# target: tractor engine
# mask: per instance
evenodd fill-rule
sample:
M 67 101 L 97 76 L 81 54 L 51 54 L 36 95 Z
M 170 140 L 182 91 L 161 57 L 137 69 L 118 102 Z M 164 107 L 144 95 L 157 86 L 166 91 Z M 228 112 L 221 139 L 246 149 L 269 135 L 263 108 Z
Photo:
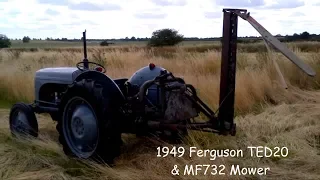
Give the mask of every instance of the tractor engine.
M 133 103 L 136 104 L 140 104 L 140 107 L 133 107 L 138 108 L 142 109 L 143 115 L 142 114 L 143 121 L 148 123 L 149 125 L 153 123 L 158 124 L 184 124 L 192 118 L 198 116 L 198 111 L 194 106 L 192 101 L 188 98 L 187 91 L 187 87 L 183 79 L 174 77 L 172 74 L 165 69 L 161 67 L 156 66 L 152 63 L 150 63 L 149 66 L 144 67 L 135 72 L 129 79 L 127 82 L 127 92 L 129 96 L 136 100 L 136 99 L 141 103 Z M 135 109 L 134 112 L 139 112 L 139 109 Z

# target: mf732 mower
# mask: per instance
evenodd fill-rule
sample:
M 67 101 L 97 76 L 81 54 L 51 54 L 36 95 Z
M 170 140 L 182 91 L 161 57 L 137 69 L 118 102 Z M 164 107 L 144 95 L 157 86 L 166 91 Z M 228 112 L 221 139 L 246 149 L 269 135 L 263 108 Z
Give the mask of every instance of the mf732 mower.
M 120 153 L 121 139 L 121 133 L 131 133 L 143 136 L 143 135 L 156 134 L 163 138 L 174 139 L 187 135 L 188 130 L 198 130 L 216 133 L 224 135 L 236 135 L 236 126 L 234 117 L 235 84 L 238 16 L 247 21 L 260 33 L 263 39 L 277 49 L 306 73 L 311 76 L 315 76 L 315 72 L 305 64 L 276 38 L 275 38 L 243 9 L 223 9 L 224 16 L 223 25 L 221 74 L 220 85 L 219 114 L 217 114 L 198 98 L 196 89 L 191 85 L 186 83 L 182 78 L 176 77 L 165 69 L 151 63 L 135 72 L 130 78 L 112 79 L 105 74 L 106 70 L 102 65 L 88 61 L 86 47 L 86 32 L 83 31 L 84 59 L 73 67 L 44 68 L 37 71 L 34 78 L 35 88 L 35 100 L 33 104 L 15 103 L 11 109 L 9 119 L 11 132 L 15 137 L 25 135 L 38 137 L 38 124 L 35 113 L 48 113 L 57 124 L 56 128 L 59 134 L 59 140 L 63 147 L 64 152 L 68 155 L 84 159 L 92 159 L 106 162 L 110 162 Z M 193 121 L 201 113 L 206 116 L 209 120 L 200 122 Z

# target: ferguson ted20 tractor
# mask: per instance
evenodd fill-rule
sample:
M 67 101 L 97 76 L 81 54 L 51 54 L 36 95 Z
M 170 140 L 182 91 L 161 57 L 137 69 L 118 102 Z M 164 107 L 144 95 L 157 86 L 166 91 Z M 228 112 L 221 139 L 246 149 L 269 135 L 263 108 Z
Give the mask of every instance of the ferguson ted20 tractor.
M 76 64 L 76 67 L 43 68 L 37 71 L 34 78 L 35 86 L 35 100 L 33 104 L 17 103 L 12 106 L 9 118 L 11 131 L 14 136 L 23 135 L 38 137 L 38 125 L 35 113 L 48 113 L 57 124 L 56 128 L 59 134 L 59 141 L 62 145 L 64 152 L 68 155 L 85 159 L 92 159 L 106 162 L 110 162 L 120 153 L 121 139 L 121 133 L 133 133 L 141 136 L 150 134 L 171 140 L 176 140 L 186 135 L 189 130 L 198 130 L 217 133 L 224 135 L 235 135 L 236 129 L 234 122 L 234 112 L 237 36 L 238 16 L 247 21 L 261 34 L 263 39 L 281 52 L 290 60 L 310 76 L 314 76 L 315 72 L 275 38 L 257 22 L 244 9 L 223 9 L 224 16 L 223 27 L 220 89 L 219 114 L 215 113 L 203 102 L 199 99 L 195 88 L 191 85 L 186 83 L 182 78 L 176 77 L 170 72 L 163 68 L 151 63 L 135 72 L 130 78 L 112 79 L 105 74 L 106 70 L 102 65 L 88 61 L 86 49 L 86 33 L 83 31 L 84 55 L 84 60 Z M 195 122 L 194 118 L 201 113 L 207 117 L 208 121 Z

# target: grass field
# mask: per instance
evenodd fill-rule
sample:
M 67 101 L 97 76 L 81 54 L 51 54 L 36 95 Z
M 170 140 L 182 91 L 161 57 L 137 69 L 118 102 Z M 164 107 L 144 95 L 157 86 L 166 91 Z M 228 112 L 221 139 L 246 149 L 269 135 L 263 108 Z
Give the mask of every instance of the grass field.
M 40 127 L 40 138 L 29 142 L 21 142 L 11 137 L 8 128 L 8 111 L 7 106 L 17 101 L 31 102 L 34 98 L 33 77 L 36 70 L 46 67 L 73 66 L 82 59 L 82 50 L 78 47 L 73 48 L 65 46 L 43 45 L 35 51 L 17 49 L 0 51 L 0 97 L 2 109 L 0 113 L 0 179 L 192 179 L 320 179 L 320 94 L 319 90 L 320 74 L 320 44 L 314 43 L 302 42 L 288 45 L 301 59 L 313 67 L 317 74 L 314 78 L 309 77 L 303 73 L 281 54 L 277 53 L 268 54 L 258 48 L 264 47 L 260 44 L 239 44 L 236 80 L 236 99 L 235 104 L 238 133 L 235 137 L 223 136 L 201 132 L 192 132 L 182 145 L 186 148 L 193 146 L 203 149 L 241 149 L 245 151 L 245 157 L 237 158 L 217 158 L 214 162 L 207 158 L 189 158 L 185 156 L 181 158 L 168 157 L 164 158 L 156 158 L 156 148 L 162 143 L 153 139 L 143 138 L 137 138 L 131 135 L 123 135 L 124 143 L 121 156 L 116 159 L 115 167 L 100 165 L 87 161 L 79 161 L 65 157 L 57 140 L 57 133 L 55 129 L 55 123 L 46 116 L 38 116 Z M 107 70 L 107 75 L 113 78 L 130 77 L 135 71 L 151 62 L 167 69 L 196 87 L 201 98 L 215 110 L 218 106 L 221 52 L 219 48 L 203 49 L 203 44 L 198 47 L 188 46 L 176 48 L 150 49 L 132 46 L 126 48 L 118 47 L 109 47 L 105 48 L 90 46 L 88 55 L 89 60 L 104 64 Z M 186 164 L 213 164 L 226 166 L 225 174 L 230 171 L 230 166 L 234 164 L 243 167 L 270 167 L 270 172 L 265 176 L 252 175 L 244 176 L 211 175 L 183 176 L 176 177 L 169 174 L 175 164 L 182 166 Z M 282 158 L 266 158 L 248 157 L 247 146 L 287 147 L 289 151 L 288 157 Z M 280 85 L 270 57 L 276 58 L 289 86 L 288 90 L 283 89 Z M 217 47 L 220 45 L 206 45 L 205 47 Z
M 81 47 L 83 46 L 82 42 L 77 42 L 57 41 L 35 40 L 32 40 L 28 43 L 23 43 L 22 40 L 12 40 L 12 48 L 43 48 L 72 47 Z M 147 41 L 109 41 L 107 42 L 113 43 L 115 43 L 110 46 L 132 46 L 130 45 L 139 46 L 145 46 L 147 43 Z M 217 42 L 215 41 L 184 41 L 179 44 L 179 45 L 184 46 L 188 46 L 193 45 L 191 46 L 203 45 L 214 44 Z M 88 41 L 87 44 L 89 46 L 98 46 L 100 42 L 96 41 Z

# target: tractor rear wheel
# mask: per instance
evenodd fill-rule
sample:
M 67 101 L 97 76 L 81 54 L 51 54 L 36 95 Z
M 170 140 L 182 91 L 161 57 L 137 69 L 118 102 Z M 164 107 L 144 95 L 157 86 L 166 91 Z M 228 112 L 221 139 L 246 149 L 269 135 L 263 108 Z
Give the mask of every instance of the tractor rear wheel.
M 35 115 L 30 105 L 28 105 L 24 103 L 17 103 L 12 106 L 9 117 L 9 124 L 12 135 L 15 137 L 19 136 L 20 137 L 28 137 L 26 136 L 37 137 L 38 135 L 38 123 Z
M 57 128 L 59 135 L 59 140 L 63 147 L 64 152 L 68 155 L 77 157 L 83 159 L 91 159 L 99 162 L 108 163 L 112 163 L 114 158 L 119 155 L 121 142 L 121 132 L 119 131 L 115 122 L 116 110 L 112 108 L 109 100 L 107 91 L 101 84 L 91 80 L 82 80 L 84 81 L 77 82 L 71 87 L 68 90 L 62 102 L 63 112 L 61 112 L 62 117 L 60 121 L 58 121 Z

